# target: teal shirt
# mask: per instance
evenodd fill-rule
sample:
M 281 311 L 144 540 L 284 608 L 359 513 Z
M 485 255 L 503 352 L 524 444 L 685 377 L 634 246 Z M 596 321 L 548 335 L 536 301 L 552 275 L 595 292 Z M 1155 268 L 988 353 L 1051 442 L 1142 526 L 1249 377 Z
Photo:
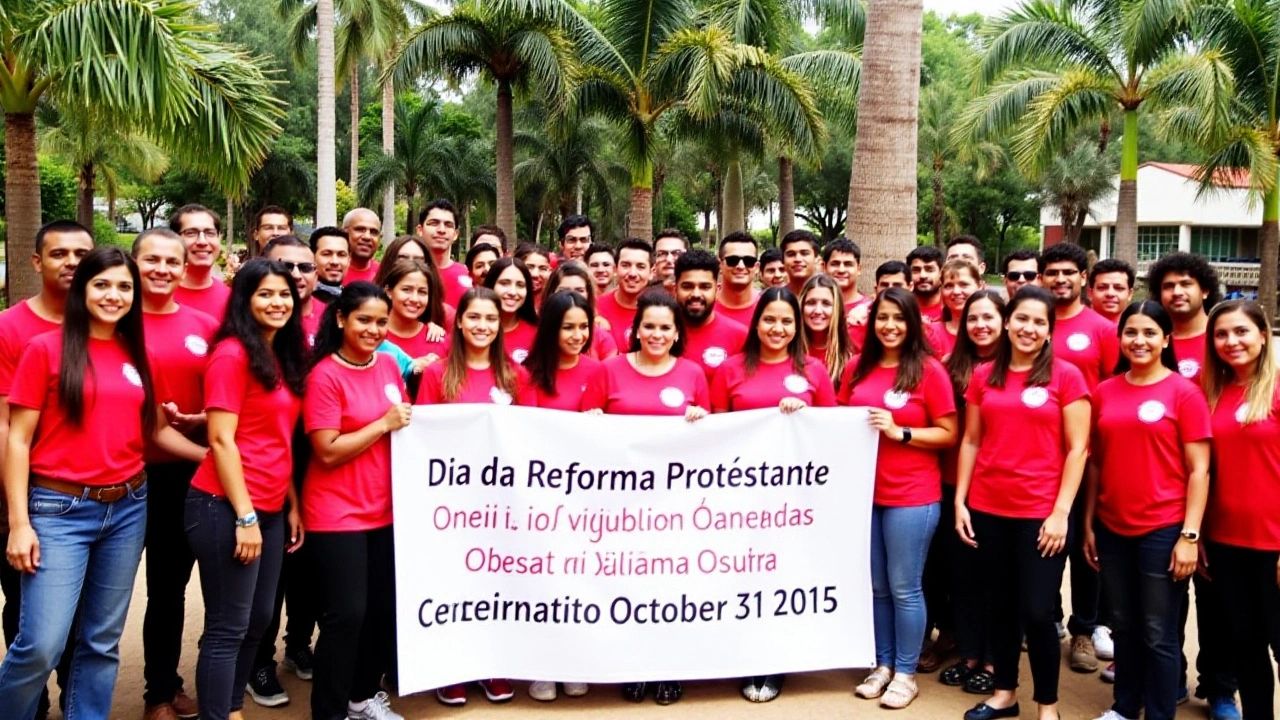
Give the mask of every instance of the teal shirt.
M 411 357 L 395 344 L 389 341 L 385 341 L 378 347 L 378 351 L 386 353 L 392 356 L 395 360 L 405 381 L 408 382 L 413 374 L 413 365 L 414 361 Z

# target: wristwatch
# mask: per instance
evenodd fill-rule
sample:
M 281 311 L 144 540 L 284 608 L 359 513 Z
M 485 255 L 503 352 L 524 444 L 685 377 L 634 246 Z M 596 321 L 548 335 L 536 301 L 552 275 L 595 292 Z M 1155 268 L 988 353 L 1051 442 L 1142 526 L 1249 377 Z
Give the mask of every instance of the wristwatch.
M 1198 543 L 1200 535 L 1199 531 L 1191 529 L 1184 529 L 1180 532 L 1180 536 L 1184 539 L 1193 544 Z
M 247 528 L 256 525 L 258 521 L 258 517 L 255 512 L 252 511 L 244 516 L 236 519 L 235 523 L 237 528 Z
M 910 428 L 903 427 L 901 429 L 902 433 L 902 437 L 900 442 L 905 445 L 910 443 L 912 439 L 912 432 Z

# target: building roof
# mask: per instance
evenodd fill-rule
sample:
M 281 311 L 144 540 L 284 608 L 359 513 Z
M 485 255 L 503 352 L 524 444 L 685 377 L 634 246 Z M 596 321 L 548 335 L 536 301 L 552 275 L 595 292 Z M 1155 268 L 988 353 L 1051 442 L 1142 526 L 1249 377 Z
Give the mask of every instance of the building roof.
M 1247 190 L 1250 186 L 1250 173 L 1246 170 L 1227 170 L 1218 170 L 1214 176 L 1214 184 L 1220 186 Z M 1201 166 L 1184 163 L 1147 162 L 1141 164 L 1140 167 L 1151 166 L 1194 181 L 1198 181 L 1198 174 Z

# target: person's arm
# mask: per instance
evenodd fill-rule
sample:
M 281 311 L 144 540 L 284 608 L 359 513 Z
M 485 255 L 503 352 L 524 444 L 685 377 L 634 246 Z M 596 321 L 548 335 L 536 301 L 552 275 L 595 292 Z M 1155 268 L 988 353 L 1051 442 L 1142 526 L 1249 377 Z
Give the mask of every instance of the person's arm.
M 34 573 L 39 566 L 40 558 L 39 542 L 30 522 L 28 511 L 29 472 L 30 450 L 41 413 L 35 409 L 19 407 L 9 414 L 6 401 L 6 412 L 9 416 L 6 441 L 7 445 L 4 460 L 4 487 L 8 508 L 9 533 L 5 556 L 12 567 L 21 572 Z
M 1036 546 L 1045 558 L 1062 551 L 1065 546 L 1070 511 L 1081 484 L 1088 457 L 1088 441 L 1090 433 L 1091 409 L 1089 399 L 1085 397 L 1069 403 L 1062 408 L 1064 442 L 1067 449 L 1065 456 L 1058 495 L 1052 512 L 1042 525 Z
M 982 435 L 982 420 L 979 404 L 971 399 L 965 406 L 966 415 L 965 432 L 958 450 L 957 478 L 955 500 L 956 525 L 955 530 L 965 544 L 977 547 L 976 536 L 972 528 L 971 518 L 967 505 L 967 496 L 971 486 L 974 469 Z
M 1201 440 L 1184 444 L 1184 458 L 1188 472 L 1187 496 L 1183 528 L 1200 533 L 1209 490 L 1209 469 L 1211 452 L 1209 440 Z M 1173 551 L 1169 569 L 1173 574 L 1175 580 L 1182 580 L 1194 573 L 1199 559 L 1198 543 L 1192 543 L 1184 537 L 1180 537 Z
M 412 411 L 412 406 L 406 402 L 391 405 L 383 416 L 356 431 L 343 434 L 337 429 L 318 429 L 308 434 L 313 450 L 312 459 L 326 469 L 331 469 L 350 461 L 379 441 L 383 435 L 408 426 Z
M 1100 570 L 1099 561 L 1096 545 L 1096 537 L 1093 530 L 1100 482 L 1100 469 L 1095 458 L 1091 458 L 1086 465 L 1084 480 L 1085 502 L 1082 529 L 1084 554 L 1086 562 L 1096 571 Z
M 219 482 L 237 518 L 243 518 L 255 511 L 245 481 L 242 460 L 235 438 L 238 422 L 238 414 L 218 409 L 207 409 L 210 447 L 214 460 L 214 465 Z M 262 540 L 260 526 L 256 523 L 248 527 L 237 526 L 235 531 L 237 545 L 233 556 L 247 565 L 261 554 Z
M 161 404 L 157 409 L 156 427 L 152 440 L 156 447 L 168 454 L 193 463 L 201 462 L 209 449 L 190 440 L 175 428 L 167 423 L 168 414 Z M 202 412 L 199 417 L 205 417 Z

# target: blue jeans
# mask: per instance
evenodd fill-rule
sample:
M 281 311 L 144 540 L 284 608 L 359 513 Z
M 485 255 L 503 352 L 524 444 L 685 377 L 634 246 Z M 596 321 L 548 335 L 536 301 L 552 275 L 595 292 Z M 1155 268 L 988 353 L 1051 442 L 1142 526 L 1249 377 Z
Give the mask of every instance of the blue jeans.
M 931 540 L 939 520 L 940 502 L 927 505 L 908 507 L 873 506 L 871 530 L 871 568 L 874 627 L 877 666 L 893 667 L 896 673 L 915 674 L 925 632 L 927 617 L 923 591 L 923 571 Z
M 1133 537 L 1117 535 L 1099 521 L 1095 527 L 1103 590 L 1111 607 L 1116 666 L 1113 710 L 1125 717 L 1136 718 L 1144 708 L 1146 720 L 1171 720 L 1175 717 L 1177 699 L 1182 682 L 1180 620 L 1182 602 L 1187 590 L 1187 581 L 1174 582 L 1169 566 L 1173 549 L 1180 535 L 1181 523 Z
M 70 675 L 65 692 L 67 720 L 103 719 L 109 716 L 119 663 L 119 640 L 122 635 L 143 548 L 147 515 L 147 488 L 145 484 L 121 500 L 108 504 L 34 487 L 29 491 L 29 517 L 39 542 L 40 557 L 37 572 L 22 575 L 22 598 L 18 634 L 0 666 L 0 718 L 24 719 L 34 717 L 41 694 L 64 649 L 78 607 L 82 606 L 80 631 L 71 660 Z

